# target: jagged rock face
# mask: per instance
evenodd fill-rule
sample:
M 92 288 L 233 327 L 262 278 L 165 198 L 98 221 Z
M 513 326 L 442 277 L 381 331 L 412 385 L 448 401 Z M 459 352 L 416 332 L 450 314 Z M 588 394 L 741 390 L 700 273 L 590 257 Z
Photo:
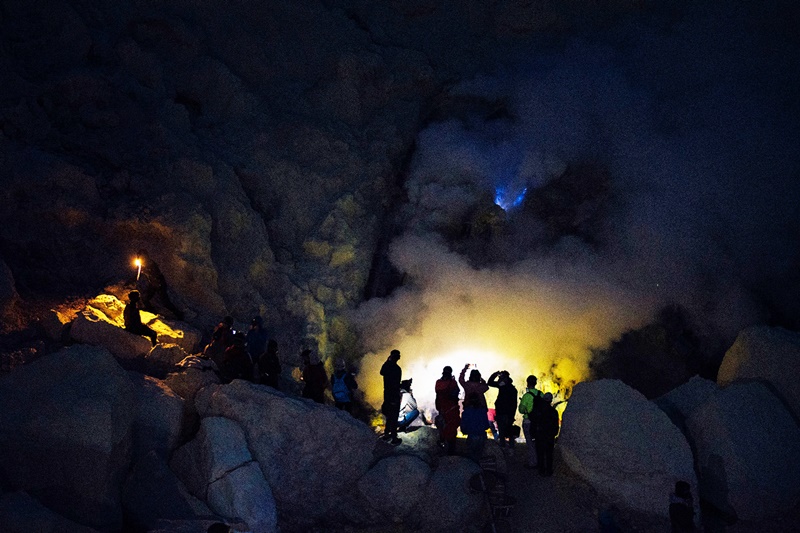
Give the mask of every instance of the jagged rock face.
M 600 380 L 576 384 L 564 414 L 559 444 L 565 463 L 600 492 L 634 510 L 665 515 L 668 507 L 665 503 L 677 480 L 686 480 L 693 488 L 693 494 L 697 494 L 692 452 L 684 436 L 665 414 L 641 394 L 617 380 Z
M 38 3 L 6 1 L 0 35 L 0 76 L 5 96 L 0 105 L 2 148 L 0 155 L 0 200 L 6 208 L 0 216 L 0 249 L 19 286 L 27 291 L 97 289 L 98 280 L 131 280 L 134 273 L 129 262 L 136 250 L 145 249 L 166 277 L 170 299 L 193 321 L 212 323 L 211 318 L 230 313 L 243 318 L 261 311 L 270 324 L 314 337 L 322 347 L 337 334 L 328 331 L 331 317 L 358 302 L 364 291 L 383 219 L 390 213 L 395 183 L 433 98 L 451 79 L 475 73 L 499 35 L 519 37 L 539 30 L 566 27 L 571 16 L 583 9 L 597 9 L 593 2 L 572 2 L 568 9 L 548 3 L 534 7 L 508 1 L 489 8 L 479 1 L 377 6 L 363 2 L 250 3 L 227 9 L 204 3 L 182 3 L 159 6 L 131 3 L 97 6 L 66 0 Z M 613 3 L 616 10 L 637 3 L 632 0 Z M 2 281 L 0 291 L 8 292 L 13 285 Z
M 744 520 L 758 520 L 793 509 L 800 501 L 800 428 L 785 407 L 765 385 L 753 382 L 732 384 L 714 394 L 688 417 L 687 426 L 696 448 L 696 456 L 703 497 L 718 508 Z
M 133 426 L 134 452 L 136 457 L 141 457 L 152 451 L 156 451 L 166 456 L 176 448 L 183 431 L 184 400 L 175 393 L 161 380 L 134 372 L 127 372 L 135 390 L 137 408 Z
M 24 490 L 52 509 L 71 519 L 100 528 L 116 529 L 121 526 L 120 486 L 129 466 L 132 444 L 132 424 L 135 412 L 130 406 L 135 404 L 134 389 L 126 373 L 106 350 L 87 346 L 75 346 L 41 358 L 0 379 L 0 405 L 15 407 L 0 410 L 0 469 L 3 477 L 10 486 Z

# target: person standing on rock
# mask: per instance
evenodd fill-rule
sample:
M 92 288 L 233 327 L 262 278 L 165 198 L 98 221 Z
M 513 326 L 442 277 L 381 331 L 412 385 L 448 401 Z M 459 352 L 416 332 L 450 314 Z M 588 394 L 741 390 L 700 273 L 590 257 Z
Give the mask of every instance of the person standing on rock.
M 392 445 L 398 445 L 403 441 L 397 436 L 398 428 L 398 418 L 400 409 L 401 397 L 400 387 L 402 375 L 402 371 L 397 363 L 400 359 L 401 355 L 399 350 L 393 349 L 381 368 L 380 373 L 383 377 L 384 385 L 384 401 L 381 410 L 386 420 L 384 434 L 382 438 L 385 440 L 389 440 Z
M 537 468 L 537 458 L 535 444 L 535 437 L 530 416 L 532 414 L 535 401 L 542 396 L 542 392 L 536 389 L 537 379 L 534 375 L 529 375 L 526 381 L 527 388 L 520 401 L 518 410 L 523 416 L 523 422 L 522 426 L 523 432 L 526 442 L 527 453 L 526 468 Z
M 232 316 L 225 316 L 221 322 L 216 327 L 212 333 L 211 341 L 204 349 L 203 355 L 215 362 L 218 368 L 222 368 L 223 364 L 223 357 L 226 349 L 233 344 L 233 337 L 234 333 L 233 328 L 234 320 Z
M 436 395 L 435 406 L 439 414 L 436 419 L 439 419 L 440 440 L 445 447 L 445 450 L 448 455 L 452 455 L 455 450 L 455 443 L 460 423 L 459 396 L 460 390 L 453 374 L 451 366 L 445 366 L 442 373 L 442 377 L 436 381 L 435 388 Z
M 270 339 L 267 343 L 266 351 L 261 356 L 258 360 L 259 383 L 270 386 L 279 391 L 279 380 L 281 373 L 281 365 L 278 356 L 278 344 L 274 339 Z
M 223 381 L 227 383 L 235 379 L 251 380 L 253 375 L 251 362 L 245 346 L 246 341 L 244 333 L 238 331 L 233 337 L 233 344 L 226 349 L 223 355 L 223 360 L 222 373 Z
M 484 410 L 488 409 L 484 394 L 489 390 L 489 387 L 485 381 L 481 376 L 480 372 L 470 364 L 466 364 L 462 370 L 459 377 L 459 382 L 464 390 L 465 394 L 465 398 L 471 395 L 476 395 L 479 403 Z M 466 371 L 472 367 L 472 369 L 468 380 L 465 380 Z
M 255 316 L 251 322 L 250 328 L 246 335 L 246 346 L 248 354 L 253 365 L 257 363 L 266 350 L 268 340 L 268 336 L 267 332 L 263 326 L 263 320 L 261 316 Z
M 549 392 L 544 394 L 540 400 L 534 402 L 533 409 L 531 414 L 532 422 L 539 474 L 543 476 L 551 476 L 553 473 L 553 455 L 555 439 L 559 431 L 559 416 L 557 410 L 552 405 L 553 395 Z
M 685 481 L 678 481 L 675 485 L 675 491 L 670 495 L 669 512 L 672 533 L 688 533 L 696 531 L 694 523 L 694 513 L 693 500 L 689 483 Z
M 498 394 L 495 403 L 495 419 L 497 424 L 499 436 L 499 446 L 504 447 L 507 443 L 509 447 L 513 447 L 514 441 L 512 434 L 512 427 L 514 423 L 517 407 L 517 389 L 513 385 L 513 381 L 508 371 L 503 370 L 495 372 L 490 376 L 487 385 L 498 388 Z
M 464 409 L 461 418 L 461 425 L 462 433 L 467 435 L 468 457 L 478 463 L 483 455 L 484 446 L 487 439 L 486 430 L 490 428 L 490 423 L 487 416 L 487 409 L 483 407 L 480 401 L 480 395 L 477 393 L 472 393 L 467 395 L 464 401 Z
M 328 385 L 327 375 L 323 364 L 315 353 L 309 349 L 305 349 L 301 354 L 301 358 L 303 362 L 302 375 L 302 379 L 305 383 L 302 396 L 321 404 L 325 403 L 324 393 Z
M 129 302 L 125 307 L 123 311 L 124 325 L 125 330 L 138 335 L 149 337 L 153 346 L 157 345 L 157 333 L 152 329 L 142 323 L 140 313 L 138 308 L 138 304 L 140 300 L 140 293 L 135 290 L 130 292 L 128 296 Z
M 335 370 L 330 379 L 332 393 L 336 408 L 352 413 L 352 400 L 353 392 L 358 389 L 358 385 L 352 372 L 348 372 L 344 359 L 337 359 L 335 366 Z

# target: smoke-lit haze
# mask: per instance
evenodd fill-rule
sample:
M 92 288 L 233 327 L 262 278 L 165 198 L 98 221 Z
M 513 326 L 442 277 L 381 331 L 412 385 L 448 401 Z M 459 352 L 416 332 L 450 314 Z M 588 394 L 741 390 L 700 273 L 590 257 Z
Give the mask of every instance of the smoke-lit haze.
M 661 306 L 676 302 L 687 309 L 703 335 L 730 341 L 743 326 L 772 319 L 770 311 L 792 316 L 797 306 L 781 293 L 798 294 L 791 282 L 798 266 L 798 164 L 797 45 L 792 36 L 748 13 L 725 6 L 722 12 L 693 12 L 678 20 L 648 23 L 632 22 L 607 32 L 572 40 L 557 51 L 532 49 L 520 59 L 461 83 L 454 93 L 505 102 L 506 114 L 492 119 L 479 115 L 433 123 L 420 136 L 407 187 L 409 203 L 403 213 L 406 232 L 392 244 L 390 258 L 398 270 L 407 274 L 405 285 L 388 298 L 368 301 L 356 313 L 368 351 L 360 376 L 372 404 L 380 405 L 381 384 L 378 369 L 392 348 L 401 349 L 404 378 L 413 377 L 417 399 L 430 405 L 434 381 L 446 363 L 458 372 L 465 363 L 477 363 L 486 378 L 492 370 L 508 369 L 521 389 L 529 372 L 565 383 L 588 378 L 589 348 L 605 346 L 626 330 L 646 324 Z M 546 241 L 542 224 L 521 206 L 505 213 L 504 231 L 491 235 L 486 254 L 463 255 L 452 243 L 453 227 L 493 201 L 499 188 L 512 200 L 527 189 L 527 199 L 571 165 L 587 161 L 603 164 L 610 175 L 610 189 L 596 243 L 575 237 Z

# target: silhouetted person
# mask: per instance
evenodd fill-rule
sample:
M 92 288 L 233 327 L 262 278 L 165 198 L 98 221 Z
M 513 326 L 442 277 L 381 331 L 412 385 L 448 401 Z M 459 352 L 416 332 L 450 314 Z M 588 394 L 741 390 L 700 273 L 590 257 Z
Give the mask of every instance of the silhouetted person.
M 559 418 L 558 413 L 555 408 L 551 405 L 553 397 L 550 392 L 544 394 L 540 400 L 534 402 L 533 411 L 531 414 L 537 459 L 538 468 L 541 476 L 551 476 L 553 473 L 553 455 L 555 439 L 559 431 Z
M 526 468 L 535 468 L 537 465 L 537 459 L 535 445 L 535 437 L 530 417 L 533 410 L 534 403 L 537 398 L 541 398 L 542 392 L 536 389 L 537 378 L 531 374 L 526 380 L 527 388 L 520 401 L 518 410 L 523 416 L 523 422 L 522 426 L 523 432 L 526 442 L 527 453 Z
M 405 431 L 410 425 L 420 414 L 418 407 L 411 388 L 412 380 L 411 379 L 401 381 L 400 389 L 401 397 L 401 405 L 398 416 L 398 431 Z
M 359 389 L 353 373 L 347 371 L 345 360 L 340 359 L 336 361 L 335 370 L 330 379 L 332 394 L 336 408 L 344 410 L 348 412 L 352 412 L 352 401 L 354 391 Z
M 258 361 L 258 365 L 259 379 L 260 383 L 270 386 L 279 391 L 279 380 L 282 368 L 278 356 L 278 344 L 274 339 L 270 339 L 267 343 L 266 350 L 261 356 Z
M 301 358 L 303 362 L 302 374 L 302 378 L 304 382 L 304 388 L 302 394 L 303 398 L 308 398 L 318 403 L 325 404 L 324 393 L 328 385 L 327 375 L 324 368 L 324 365 L 313 351 L 309 349 L 305 349 L 301 354 Z
M 222 370 L 224 381 L 229 382 L 235 379 L 251 380 L 253 375 L 251 362 L 245 346 L 245 335 L 240 332 L 233 335 L 233 344 L 226 349 L 223 356 L 223 363 Z
M 461 432 L 467 435 L 468 456 L 478 464 L 482 456 L 486 440 L 486 430 L 490 428 L 490 424 L 487 415 L 487 409 L 483 407 L 480 401 L 480 395 L 476 393 L 471 393 L 464 399 L 464 409 L 461 416 Z
M 263 324 L 263 320 L 261 316 L 257 316 L 252 319 L 250 327 L 246 335 L 246 346 L 248 354 L 253 364 L 257 363 L 266 350 L 268 340 L 268 336 Z
M 436 381 L 435 388 L 436 395 L 435 406 L 439 414 L 440 420 L 439 428 L 440 432 L 440 440 L 444 445 L 448 455 L 454 453 L 455 443 L 460 422 L 459 396 L 460 392 L 459 386 L 454 377 L 450 366 L 445 366 L 442 373 L 442 377 Z
M 495 372 L 491 375 L 487 383 L 488 386 L 498 388 L 498 394 L 495 403 L 495 418 L 497 425 L 499 436 L 499 446 L 504 447 L 507 442 L 509 446 L 513 446 L 514 438 L 512 431 L 517 408 L 517 389 L 513 385 L 513 381 L 508 372 L 504 370 Z
M 401 358 L 400 351 L 395 349 L 391 351 L 389 356 L 382 366 L 380 372 L 383 377 L 384 385 L 384 401 L 381 408 L 386 420 L 385 429 L 383 437 L 384 440 L 389 440 L 392 445 L 398 445 L 403 441 L 397 436 L 398 428 L 398 419 L 400 408 L 401 397 L 400 386 L 402 375 L 402 371 L 397 362 Z
M 685 481 L 678 481 L 675 485 L 675 491 L 670 495 L 669 506 L 669 513 L 672 533 L 686 533 L 696 531 L 694 523 L 694 510 L 692 497 L 689 483 Z
M 467 364 L 462 370 L 459 377 L 459 382 L 464 390 L 466 397 L 474 394 L 478 396 L 478 401 L 483 409 L 488 409 L 484 394 L 489 388 L 485 381 L 481 376 L 480 372 L 476 369 L 471 370 L 468 380 L 465 380 L 466 371 L 473 365 Z
M 204 350 L 204 355 L 212 360 L 217 364 L 218 368 L 222 368 L 224 352 L 233 344 L 233 328 L 234 320 L 232 316 L 225 316 L 221 322 L 217 325 L 212 333 L 211 341 Z
M 149 337 L 153 346 L 157 345 L 157 333 L 152 329 L 142 323 L 138 305 L 140 298 L 139 292 L 134 290 L 128 294 L 129 302 L 125 307 L 123 313 L 124 322 L 125 326 L 125 330 L 138 335 Z

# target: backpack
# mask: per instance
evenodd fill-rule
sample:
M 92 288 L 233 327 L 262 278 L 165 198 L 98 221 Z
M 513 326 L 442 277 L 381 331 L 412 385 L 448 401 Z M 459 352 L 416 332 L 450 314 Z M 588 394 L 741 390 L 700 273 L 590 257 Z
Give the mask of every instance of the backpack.
M 332 392 L 335 402 L 346 403 L 351 402 L 350 391 L 346 383 L 346 372 L 340 377 L 334 375 L 333 378 Z

